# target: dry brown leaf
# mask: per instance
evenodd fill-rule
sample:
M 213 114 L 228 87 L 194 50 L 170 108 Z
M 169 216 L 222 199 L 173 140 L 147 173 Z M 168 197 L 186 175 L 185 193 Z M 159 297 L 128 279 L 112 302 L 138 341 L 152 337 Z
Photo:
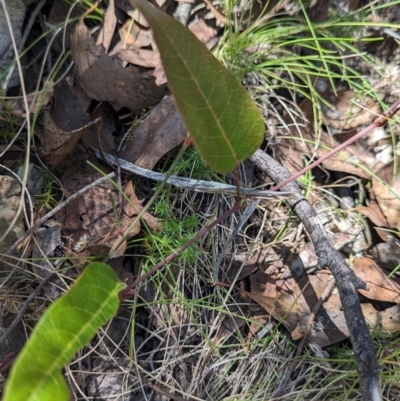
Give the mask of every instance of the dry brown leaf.
M 128 62 L 135 65 L 150 68 L 154 68 L 153 75 L 156 80 L 156 85 L 160 86 L 166 84 L 167 80 L 166 76 L 158 50 L 141 49 L 131 45 L 128 49 L 119 48 L 114 50 L 109 56 L 116 56 L 123 62 Z
M 158 87 L 155 83 L 151 70 L 143 72 L 130 64 L 124 69 L 121 61 L 116 58 L 112 58 L 105 54 L 102 46 L 97 46 L 83 21 L 80 21 L 75 28 L 71 41 L 71 55 L 74 61 L 80 84 L 90 98 L 100 101 L 108 101 L 116 111 L 124 107 L 128 108 L 135 114 L 141 113 L 143 109 L 157 104 L 168 91 L 166 87 Z
M 378 227 L 389 227 L 386 219 L 383 215 L 378 204 L 374 203 L 371 203 L 367 206 L 357 206 L 355 209 L 369 219 L 372 223 Z M 388 241 L 388 234 L 386 231 L 377 229 L 376 232 L 383 241 Z
M 399 173 L 393 174 L 393 167 L 394 163 L 384 164 L 377 161 L 376 155 L 367 149 L 362 141 L 357 141 L 323 162 L 323 167 L 330 170 L 343 172 L 372 180 L 372 190 L 381 211 L 389 227 L 400 230 L 400 180 Z M 293 173 L 299 171 L 303 166 L 302 159 L 303 155 L 315 154 L 319 158 L 323 156 L 330 150 L 341 144 L 346 138 L 340 135 L 331 136 L 322 131 L 318 140 L 318 147 L 315 151 L 315 145 L 308 141 L 315 141 L 312 135 L 310 124 L 312 120 L 312 104 L 308 101 L 304 101 L 301 106 L 304 116 L 304 120 L 300 122 L 306 125 L 302 132 L 304 142 L 290 138 L 282 138 L 278 140 L 279 148 L 275 158 Z M 369 111 L 360 112 L 356 116 L 352 116 L 351 121 L 347 122 L 348 114 L 345 118 L 341 108 L 350 110 L 348 106 L 344 106 L 352 95 L 349 91 L 346 91 L 337 105 L 338 109 L 338 121 L 347 128 L 369 123 L 376 113 L 381 112 L 376 104 L 371 104 L 370 100 L 366 100 Z M 293 137 L 297 137 L 295 131 L 292 127 Z M 333 124 L 333 120 L 328 123 Z M 375 215 L 374 219 L 379 217 Z
M 393 177 L 393 162 L 386 165 L 377 162 L 376 156 L 365 147 L 361 141 L 359 141 L 348 146 L 343 150 L 324 161 L 323 167 L 329 170 L 339 171 L 360 177 L 372 180 L 373 186 L 372 188 L 380 209 L 389 227 L 393 228 L 400 229 L 400 221 L 399 217 L 400 209 L 400 180 L 398 174 Z M 305 155 L 315 154 L 317 158 L 321 158 L 330 150 L 340 145 L 346 139 L 341 135 L 331 136 L 322 131 L 318 140 L 313 139 L 309 121 L 312 121 L 312 109 L 309 101 L 305 101 L 301 106 L 304 113 L 306 122 L 305 127 L 302 131 L 304 142 L 297 138 L 297 133 L 292 129 L 294 139 L 283 137 L 278 140 L 279 147 L 275 155 L 276 159 L 281 163 L 292 173 L 298 172 L 304 167 L 302 158 Z M 377 176 L 385 183 L 391 183 L 389 186 L 381 183 L 375 176 Z M 310 142 L 318 143 L 318 148 L 315 150 L 315 145 Z M 359 125 L 361 120 L 355 120 Z M 368 118 L 365 115 L 361 118 Z
M 188 27 L 192 32 L 202 43 L 206 43 L 215 38 L 217 34 L 217 31 L 213 28 L 207 25 L 203 19 L 199 19 L 189 25 Z
M 100 122 L 99 115 L 94 116 L 91 122 L 91 117 L 88 112 L 89 107 L 92 101 L 79 86 L 70 85 L 67 81 L 71 79 L 68 77 L 57 84 L 54 91 L 54 96 L 55 100 L 52 115 L 46 109 L 40 121 L 43 126 L 43 130 L 37 129 L 36 134 L 42 142 L 38 148 L 42 155 L 45 156 L 50 166 L 56 166 L 65 157 L 70 153 L 80 138 L 91 136 L 96 140 L 98 137 L 98 132 L 102 132 L 106 122 L 112 117 L 106 115 L 107 121 Z M 114 147 L 107 150 L 112 152 Z
M 304 167 L 302 156 L 315 154 L 318 159 L 323 156 L 330 150 L 336 147 L 342 143 L 342 138 L 337 136 L 332 137 L 325 132 L 321 131 L 317 150 L 314 145 L 308 141 L 317 141 L 308 134 L 306 130 L 302 130 L 303 136 L 306 142 L 304 143 L 299 139 L 295 140 L 291 137 L 278 139 L 278 144 L 279 150 L 276 154 L 277 161 L 279 161 L 292 172 L 297 172 Z M 347 147 L 340 152 L 327 159 L 322 165 L 325 169 L 343 172 L 363 178 L 369 179 L 370 177 L 363 166 L 369 168 L 373 168 L 376 160 L 374 156 L 369 152 L 358 142 Z
M 323 162 L 323 167 L 329 170 L 339 171 L 367 179 L 372 180 L 372 190 L 381 211 L 389 227 L 400 230 L 400 180 L 399 173 L 393 175 L 393 163 L 384 164 L 377 162 L 376 156 L 365 147 L 362 141 L 357 141 Z M 276 159 L 281 163 L 292 173 L 297 172 L 304 167 L 302 157 L 308 155 L 314 154 L 319 158 L 323 157 L 329 150 L 333 149 L 343 143 L 345 139 L 340 135 L 331 136 L 322 131 L 318 140 L 313 138 L 309 122 L 312 121 L 312 109 L 310 101 L 306 101 L 301 105 L 305 118 L 305 127 L 302 131 L 304 142 L 299 139 L 294 140 L 297 136 L 296 130 L 292 127 L 293 137 L 285 137 L 278 139 L 278 148 L 275 154 Z M 354 120 L 356 124 L 361 124 L 361 120 Z M 317 150 L 312 142 L 318 143 Z M 366 119 L 365 114 L 358 117 Z M 304 125 L 304 120 L 300 122 Z M 371 115 L 368 119 L 370 122 Z
M 350 90 L 338 92 L 338 96 L 334 100 L 334 107 L 330 108 L 326 106 L 322 106 L 324 124 L 339 130 L 346 130 L 359 127 L 363 125 L 367 125 L 371 123 L 373 119 L 377 117 L 382 112 L 378 102 L 370 98 L 364 99 L 358 104 L 355 98 L 355 93 Z
M 155 76 L 156 84 L 159 85 L 163 85 L 168 82 L 162 63 L 158 64 L 160 65 L 157 65 L 153 73 L 154 78 Z
M 395 175 L 393 170 L 394 166 L 393 163 L 375 169 L 375 175 L 380 178 L 378 180 L 374 175 L 372 178 L 372 189 L 379 205 L 379 207 L 387 221 L 389 227 L 400 230 L 400 173 L 398 170 Z
M 143 67 L 154 68 L 161 63 L 160 53 L 155 51 L 145 49 L 141 49 L 136 47 L 131 47 L 128 49 L 119 49 L 114 52 L 112 52 L 111 56 L 117 56 L 120 60 L 129 62 L 129 63 L 141 66 Z
M 300 334 L 304 333 L 313 307 L 327 286 L 327 280 L 330 275 L 325 274 L 321 274 L 317 276 L 308 276 L 295 280 L 292 277 L 284 280 L 277 279 L 275 275 L 267 275 L 259 270 L 250 276 L 251 284 L 251 292 L 246 294 L 260 305 L 278 321 L 282 321 L 285 326 L 290 332 L 294 332 L 293 337 L 298 340 Z M 332 294 L 329 299 L 331 302 L 328 307 L 326 302 L 318 313 L 308 339 L 311 342 L 316 343 L 322 347 L 335 343 L 344 339 L 348 336 L 348 332 L 344 318 L 343 312 L 340 311 L 340 302 L 338 294 Z M 334 298 L 334 303 L 330 300 Z
M 37 114 L 40 110 L 48 105 L 54 94 L 54 86 L 50 86 L 52 87 L 46 88 L 46 93 L 42 93 L 42 91 L 28 94 L 26 98 L 30 114 Z M 26 117 L 25 102 L 23 98 L 19 98 L 12 110 L 12 112 L 17 116 Z
M 250 276 L 251 284 L 251 292 L 244 292 L 261 306 L 277 320 L 282 322 L 292 334 L 292 339 L 299 340 L 307 330 L 307 325 L 313 308 L 322 295 L 329 282 L 334 277 L 328 272 L 322 271 L 317 275 L 304 276 L 296 279 L 292 278 L 279 279 L 273 274 L 265 274 L 259 270 Z M 349 336 L 348 330 L 337 291 L 333 291 L 327 301 L 322 305 L 315 318 L 310 332 L 307 341 L 315 343 L 322 347 L 341 341 Z M 396 324 L 390 322 L 391 312 L 379 312 L 370 304 L 361 304 L 363 313 L 370 327 L 381 327 L 383 331 L 392 332 L 397 331 L 400 326 L 400 318 L 396 317 Z M 394 285 L 390 284 L 385 287 L 386 296 L 396 293 L 396 300 L 398 295 L 397 290 L 398 286 L 395 282 Z M 290 272 L 288 268 L 284 273 L 287 278 Z M 364 294 L 368 297 L 368 291 Z
M 90 115 L 88 111 L 92 100 L 86 94 L 81 87 L 74 84 L 73 76 L 68 76 L 56 85 L 54 92 L 54 106 L 51 114 L 54 122 L 59 128 L 65 131 L 72 131 L 84 126 L 91 121 Z
M 49 168 L 54 168 L 60 164 L 72 151 L 75 147 L 85 130 L 98 123 L 100 121 L 98 120 L 93 121 L 78 129 L 68 132 L 62 130 L 55 124 L 51 115 L 46 109 L 40 119 L 41 126 L 36 126 L 35 134 L 40 140 L 40 146 L 38 146 L 38 152 L 41 157 L 47 164 Z
M 240 316 L 237 314 L 243 314 L 246 316 L 250 315 L 250 311 L 243 299 L 244 298 L 242 294 L 236 294 L 234 301 L 239 305 L 241 305 L 240 308 L 234 307 L 229 308 L 230 313 L 225 316 L 222 321 L 219 327 L 217 332 L 213 338 L 213 344 L 215 345 L 219 344 L 223 341 L 241 328 L 246 325 L 246 321 Z
M 123 207 L 124 213 L 130 218 L 136 216 L 142 211 L 143 207 L 140 203 L 135 193 L 132 183 L 132 181 L 128 181 L 124 188 L 124 192 L 128 197 L 130 199 L 130 203 L 125 201 Z M 145 212 L 142 218 L 152 230 L 157 230 L 161 229 L 162 225 L 159 219 L 155 218 L 154 216 L 147 212 Z
M 122 154 L 122 158 L 141 167 L 146 168 L 151 170 L 160 158 L 166 153 L 182 142 L 187 137 L 187 132 L 185 127 L 174 104 L 172 95 L 159 103 L 152 111 L 136 131 L 128 144 Z
M 371 204 L 367 206 L 357 206 L 355 209 L 366 217 L 370 219 L 373 224 L 379 227 L 388 227 L 387 221 L 386 220 L 377 204 Z
M 115 125 L 113 115 L 113 110 L 109 104 L 104 102 L 99 105 L 90 115 L 88 111 L 92 100 L 85 93 L 80 86 L 70 85 L 65 78 L 55 88 L 55 103 L 52 115 L 55 124 L 62 129 L 66 131 L 70 131 L 83 126 L 91 121 L 100 120 L 98 124 L 85 127 L 81 139 L 87 148 L 93 147 L 102 149 L 106 153 L 114 153 L 115 149 L 114 138 Z
M 367 283 L 370 288 L 369 291 L 359 290 L 361 294 L 370 299 L 387 302 L 400 303 L 400 285 L 393 280 L 389 279 L 387 275 L 371 258 L 364 257 L 354 259 L 353 267 L 356 274 L 360 279 Z
M 263 316 L 254 316 L 252 317 L 247 338 L 250 341 L 261 329 L 265 327 L 269 320 L 269 316 L 265 315 L 261 315 Z
M 94 187 L 77 199 L 66 206 L 65 210 L 58 215 L 59 221 L 63 221 L 63 234 L 71 237 L 76 241 L 84 235 L 88 235 L 88 242 L 84 256 L 107 254 L 115 243 L 120 240 L 135 219 L 138 213 L 142 208 L 135 194 L 131 181 L 127 184 L 124 190 L 126 194 L 130 199 L 133 207 L 128 203 L 124 204 L 122 213 L 116 222 L 115 215 L 118 211 L 118 195 L 117 190 L 108 182 L 98 186 Z M 62 166 L 64 174 L 62 180 L 64 187 L 69 193 L 77 190 L 98 178 L 99 174 L 89 167 L 82 164 L 78 159 L 82 153 L 82 149 L 78 149 L 70 160 Z M 117 258 L 125 253 L 128 240 L 138 234 L 140 230 L 140 220 L 131 230 L 111 256 Z M 144 213 L 143 219 L 151 229 L 156 230 L 161 228 L 160 221 L 149 213 Z
M 135 273 L 130 270 L 124 268 L 124 257 L 119 257 L 121 258 L 115 258 L 111 259 L 109 263 L 117 274 L 120 281 L 125 283 L 128 286 L 132 284 L 135 278 L 134 274 Z M 126 259 L 125 258 L 125 263 L 126 263 Z
M 109 103 L 103 102 L 94 110 L 91 116 L 92 121 L 101 118 L 100 123 L 85 130 L 85 131 L 82 135 L 81 140 L 87 149 L 91 147 L 102 150 L 102 152 L 110 154 L 115 154 L 115 150 L 116 150 L 114 133 L 116 128 L 113 116 L 113 110 Z
M 120 219 L 121 228 L 119 228 L 118 223 L 115 219 L 115 208 L 118 208 L 118 195 L 116 190 L 111 183 L 106 182 L 98 186 L 93 187 L 78 198 L 70 203 L 57 214 L 58 221 L 62 223 L 63 234 L 77 241 L 85 235 L 89 235 L 88 242 L 88 249 L 92 255 L 98 255 L 108 252 L 112 246 L 133 219 L 123 214 Z M 58 169 L 61 175 L 60 179 L 63 184 L 65 195 L 69 196 L 98 179 L 101 175 L 93 170 L 86 162 L 88 157 L 85 151 L 81 146 L 77 146 L 68 159 L 64 160 Z M 130 233 L 128 239 L 139 233 L 140 227 L 138 223 Z M 122 253 L 127 245 L 125 241 L 117 251 L 117 255 Z M 98 165 L 98 168 L 104 171 L 104 166 Z M 110 201 L 112 196 L 114 203 Z
M 275 155 L 277 160 L 283 164 L 292 173 L 297 172 L 304 167 L 303 162 L 303 156 L 315 155 L 318 159 L 333 149 L 338 146 L 346 140 L 343 135 L 338 135 L 330 136 L 326 131 L 321 131 L 318 138 L 314 138 L 311 122 L 313 121 L 313 110 L 312 103 L 308 100 L 304 100 L 300 106 L 303 114 L 302 118 L 299 117 L 295 124 L 288 117 L 288 122 L 291 127 L 292 137 L 283 137 L 278 139 L 278 150 Z M 346 173 L 368 179 L 371 178 L 365 168 L 372 170 L 376 164 L 376 159 L 375 155 L 365 148 L 362 142 L 358 141 L 339 152 L 323 162 L 323 167 L 329 170 L 345 172 Z M 301 139 L 295 126 L 301 126 Z
M 125 254 L 127 246 L 127 239 L 123 239 L 118 247 L 110 256 L 111 259 L 122 257 Z M 105 245 L 106 245 L 111 249 L 116 241 L 120 241 L 122 239 L 122 235 L 118 233 L 117 236 L 110 236 L 105 243 Z M 127 238 L 131 238 L 138 234 L 138 233 L 140 229 L 140 225 L 139 224 L 132 229 L 132 234 Z M 91 250 L 93 253 L 92 249 Z
M 129 48 L 129 46 L 133 45 L 136 47 L 149 47 L 153 39 L 151 29 L 144 29 L 133 23 L 132 19 L 128 19 L 121 27 L 119 30 L 119 34 L 124 48 Z
M 115 14 L 115 9 L 114 0 L 109 0 L 109 4 L 106 11 L 102 28 L 100 30 L 96 43 L 98 45 L 103 45 L 106 53 L 107 53 L 111 44 L 112 39 L 114 35 L 117 22 L 117 18 Z

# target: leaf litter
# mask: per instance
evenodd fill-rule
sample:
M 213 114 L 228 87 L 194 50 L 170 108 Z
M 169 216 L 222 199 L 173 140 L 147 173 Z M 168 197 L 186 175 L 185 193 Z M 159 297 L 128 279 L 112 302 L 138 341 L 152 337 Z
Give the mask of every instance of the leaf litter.
M 70 75 L 53 88 L 55 107 L 43 111 L 35 130 L 38 155 L 52 171 L 55 167 L 63 186 L 63 193 L 67 197 L 101 176 L 85 163 L 89 156 L 78 142 L 82 142 L 87 148 L 95 147 L 107 153 L 113 153 L 117 147 L 116 131 L 121 130 L 121 122 L 114 119 L 115 113 L 126 108 L 133 114 L 139 114 L 157 104 L 123 148 L 122 159 L 152 170 L 164 155 L 184 140 L 186 132 L 170 97 L 158 104 L 167 92 L 166 87 L 157 87 L 165 82 L 159 56 L 146 22 L 131 12 L 125 2 L 116 1 L 115 9 L 112 1 L 108 4 L 101 32 L 93 36 L 82 21 L 76 24 L 72 38 L 71 50 L 77 74 L 76 82 Z M 316 275 L 306 270 L 316 266 L 316 259 L 311 247 L 306 244 L 306 234 L 297 235 L 291 226 L 289 251 L 278 254 L 264 241 L 274 260 L 269 270 L 263 266 L 263 260 L 245 262 L 237 281 L 246 288 L 231 298 L 217 291 L 232 316 L 221 320 L 216 313 L 204 318 L 205 327 L 211 322 L 216 331 L 214 345 L 227 345 L 237 333 L 245 332 L 247 326 L 242 317 L 255 316 L 251 324 L 257 326 L 249 335 L 248 340 L 255 340 L 260 332 L 259 322 L 272 333 L 277 344 L 287 347 L 271 324 L 274 319 L 283 323 L 293 340 L 299 340 L 306 332 L 306 325 L 314 305 L 331 279 L 329 272 L 322 270 Z M 177 296 L 165 287 L 163 291 L 172 301 L 172 306 L 164 310 L 155 288 L 150 289 L 147 302 L 160 303 L 151 311 L 154 334 L 146 334 L 146 312 L 140 311 L 136 320 L 143 326 L 135 335 L 135 346 L 142 352 L 141 357 L 150 366 L 164 357 L 163 347 L 177 348 L 165 362 L 163 370 L 170 372 L 165 384 L 180 387 L 189 394 L 200 394 L 199 385 L 189 372 L 184 346 L 180 341 L 184 337 L 188 347 L 197 347 L 203 350 L 197 359 L 189 359 L 191 363 L 204 364 L 205 372 L 214 372 L 217 360 L 211 349 L 204 341 L 195 338 L 194 321 L 188 315 Z M 58 214 L 57 221 L 62 227 L 63 239 L 71 238 L 73 244 L 88 236 L 84 248 L 75 253 L 70 246 L 67 252 L 75 262 L 89 256 L 98 256 L 108 251 L 143 207 L 130 180 L 121 189 L 131 202 L 119 205 L 118 191 L 109 183 L 93 188 Z M 332 107 L 322 106 L 323 122 L 327 129 L 320 132 L 318 148 L 314 144 L 313 119 L 311 107 L 305 100 L 300 106 L 304 118 L 296 123 L 302 127 L 302 139 L 296 138 L 296 131 L 291 129 L 290 138 L 280 135 L 275 146 L 277 158 L 293 172 L 303 167 L 304 157 L 321 156 L 355 131 L 368 124 L 382 109 L 372 98 L 356 99 L 354 91 L 340 87 L 334 96 L 328 97 Z M 324 170 L 343 172 L 371 182 L 370 205 L 356 208 L 378 227 L 399 230 L 397 174 L 393 162 L 378 162 L 374 139 L 369 138 L 365 142 L 352 145 L 323 163 Z M 361 291 L 363 312 L 371 327 L 385 334 L 398 332 L 399 328 L 399 283 L 380 268 L 376 247 L 389 243 L 384 253 L 390 253 L 396 243 L 392 236 L 386 234 L 370 253 L 375 256 L 376 261 L 368 257 L 354 258 L 353 269 L 370 287 L 370 291 Z M 315 317 L 307 341 L 312 345 L 326 347 L 348 338 L 348 332 L 340 306 L 340 300 L 334 290 Z M 185 279 L 185 271 L 176 266 L 165 277 L 166 282 L 175 281 L 182 292 L 200 298 L 211 290 L 198 278 Z M 331 242 L 349 256 L 358 229 L 351 233 L 349 228 L 333 224 Z M 250 232 L 258 226 L 264 237 L 274 237 L 287 212 L 281 210 L 266 227 L 253 219 L 246 231 Z M 139 223 L 117 251 L 113 263 L 119 266 L 121 277 L 128 272 L 122 260 L 129 251 L 128 240 L 140 234 Z M 200 19 L 195 26 L 200 26 L 199 33 L 205 42 L 213 39 L 217 31 Z M 142 218 L 152 230 L 160 230 L 160 221 L 148 212 Z M 116 15 L 117 8 L 129 13 L 140 24 L 134 24 L 128 19 L 122 25 Z M 106 369 L 105 363 L 97 363 L 97 370 L 117 372 L 120 360 L 114 359 Z M 197 195 L 188 199 L 203 211 L 205 201 Z M 246 248 L 247 234 L 239 240 L 235 254 Z M 399 77 L 393 74 L 392 81 L 378 89 L 385 94 Z M 303 276 L 293 267 L 301 255 Z M 113 388 L 111 394 L 119 393 L 122 383 L 104 386 Z M 91 396 L 100 396 L 94 389 L 100 383 L 91 383 Z M 143 344 L 147 341 L 157 344 L 152 352 Z M 249 301 L 249 297 L 269 313 L 262 318 L 264 312 Z M 168 340 L 155 340 L 163 332 L 168 332 Z M 92 159 L 93 163 L 106 172 L 111 171 Z M 274 246 L 284 247 L 284 240 L 278 240 Z M 123 213 L 116 219 L 115 211 L 121 208 Z M 185 208 L 185 201 L 176 203 L 181 209 Z M 318 195 L 314 202 L 324 204 Z M 392 259 L 388 266 L 393 269 L 395 263 Z M 47 257 L 54 257 L 54 247 Z M 314 180 L 316 188 L 324 186 Z M 132 386 L 138 385 L 130 376 Z M 333 218 L 328 215 L 326 225 Z M 136 267 L 128 275 L 131 279 Z M 121 41 L 113 46 L 113 40 Z
M 88 96 L 92 99 L 99 101 L 108 101 L 116 111 L 126 107 L 134 114 L 140 113 L 144 108 L 152 106 L 158 103 L 167 92 L 167 88 L 157 86 L 152 75 L 148 70 L 140 71 L 140 69 L 131 65 L 124 68 L 119 60 L 106 54 L 103 47 L 96 44 L 89 30 L 82 20 L 75 27 L 71 40 L 71 56 L 75 64 L 76 71 L 79 78 L 79 83 Z
M 111 183 L 106 183 L 100 186 L 93 187 L 79 198 L 66 206 L 57 216 L 58 220 L 62 223 L 64 235 L 77 241 L 85 235 L 88 235 L 88 242 L 85 248 L 85 256 L 99 256 L 108 252 L 117 239 L 121 237 L 142 208 L 135 194 L 131 184 L 127 183 L 123 191 L 131 203 L 125 203 L 122 207 L 123 212 L 117 220 L 116 215 L 119 207 L 118 200 L 118 192 Z M 74 153 L 59 167 L 63 174 L 60 179 L 63 183 L 64 192 L 67 197 L 82 188 L 99 178 L 100 174 L 96 172 L 85 162 L 85 151 L 81 148 L 76 148 Z M 112 257 L 117 257 L 125 253 L 128 240 L 138 234 L 140 230 L 140 222 L 131 231 Z M 143 216 L 143 220 L 153 229 L 158 229 L 159 225 L 154 217 L 148 213 Z

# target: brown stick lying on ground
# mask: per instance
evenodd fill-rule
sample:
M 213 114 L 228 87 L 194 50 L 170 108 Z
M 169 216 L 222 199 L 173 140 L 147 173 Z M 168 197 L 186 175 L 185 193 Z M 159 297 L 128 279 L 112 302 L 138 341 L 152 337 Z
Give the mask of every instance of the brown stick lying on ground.
M 316 253 L 319 259 L 319 268 L 328 267 L 335 279 L 351 339 L 356 360 L 362 394 L 364 401 L 381 401 L 381 396 L 379 376 L 380 367 L 377 360 L 375 347 L 367 325 L 363 316 L 358 296 L 357 289 L 367 289 L 367 285 L 361 280 L 356 275 L 347 265 L 342 255 L 332 247 L 328 239 L 321 223 L 314 209 L 302 195 L 296 182 L 292 181 L 283 186 L 283 190 L 298 194 L 298 199 L 287 199 L 288 203 L 305 227 L 310 236 L 315 248 Z M 257 167 L 271 178 L 278 185 L 292 177 L 286 169 L 271 157 L 261 150 L 257 150 L 250 159 Z

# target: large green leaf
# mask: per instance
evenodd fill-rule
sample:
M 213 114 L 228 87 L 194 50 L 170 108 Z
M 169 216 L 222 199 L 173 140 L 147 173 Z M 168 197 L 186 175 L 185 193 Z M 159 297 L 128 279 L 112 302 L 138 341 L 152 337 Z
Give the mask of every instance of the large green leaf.
M 99 327 L 105 324 L 117 311 L 119 304 L 118 293 L 126 285 L 117 281 L 118 277 L 111 267 L 102 263 L 92 263 L 84 271 L 70 290 L 53 304 L 39 321 L 26 344 L 14 364 L 6 386 L 3 401 L 67 401 L 69 397 L 69 391 L 61 373 L 63 366 L 69 362 L 77 351 L 92 339 Z
M 139 9 L 150 24 L 160 52 L 169 87 L 174 96 L 178 108 L 190 134 L 201 155 L 209 166 L 214 170 L 220 173 L 226 173 L 234 169 L 238 163 L 252 155 L 262 142 L 264 131 L 264 122 L 258 110 L 245 90 L 239 82 L 212 54 L 189 30 L 171 17 L 152 6 L 145 0 L 131 0 Z

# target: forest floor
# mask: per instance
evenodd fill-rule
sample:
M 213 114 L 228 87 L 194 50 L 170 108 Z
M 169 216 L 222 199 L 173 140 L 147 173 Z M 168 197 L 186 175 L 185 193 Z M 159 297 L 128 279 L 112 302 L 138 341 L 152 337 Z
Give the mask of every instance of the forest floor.
M 0 72 L 3 83 L 0 100 L 0 210 L 1 322 L 4 331 L 15 318 L 26 300 L 50 270 L 57 273 L 28 304 L 15 330 L 0 347 L 0 366 L 4 383 L 11 364 L 45 309 L 71 286 L 89 261 L 108 259 L 121 280 L 129 284 L 234 205 L 236 197 L 165 185 L 155 199 L 153 195 L 160 185 L 145 174 L 140 176 L 129 171 L 129 164 L 166 174 L 188 134 L 169 92 L 157 46 L 145 20 L 124 0 L 68 3 L 61 0 L 24 2 L 20 0 L 6 5 L 21 62 L 16 62 L 6 17 L 0 16 Z M 122 303 L 118 313 L 63 371 L 76 400 L 361 400 L 360 390 L 348 331 L 338 293 L 323 294 L 333 280 L 329 270 L 316 270 L 318 260 L 308 233 L 282 198 L 261 200 L 249 214 L 249 208 L 229 217 L 138 288 L 135 295 Z M 400 1 L 337 1 L 203 2 L 186 3 L 170 0 L 157 2 L 160 8 L 184 23 L 244 85 L 263 115 L 267 131 L 261 148 L 294 174 L 366 127 L 400 98 Z M 299 178 L 303 193 L 318 214 L 331 244 L 345 257 L 348 264 L 369 287 L 369 291 L 360 291 L 360 302 L 376 346 L 384 400 L 400 400 L 399 336 L 400 322 L 400 185 L 398 167 L 400 128 L 396 115 L 385 127 L 379 127 Z M 208 168 L 193 146 L 176 163 L 171 174 L 190 179 L 235 184 L 234 174 L 218 175 Z M 241 187 L 268 187 L 272 184 L 252 158 L 240 165 Z M 154 203 L 123 241 L 120 235 L 149 201 Z M 93 183 L 115 171 L 115 180 Z M 70 202 L 61 203 L 87 186 L 87 190 Z M 323 295 L 327 298 L 318 312 L 313 307 Z M 45 220 L 34 233 L 28 231 L 40 218 Z M 20 243 L 11 253 L 7 252 L 19 239 Z

